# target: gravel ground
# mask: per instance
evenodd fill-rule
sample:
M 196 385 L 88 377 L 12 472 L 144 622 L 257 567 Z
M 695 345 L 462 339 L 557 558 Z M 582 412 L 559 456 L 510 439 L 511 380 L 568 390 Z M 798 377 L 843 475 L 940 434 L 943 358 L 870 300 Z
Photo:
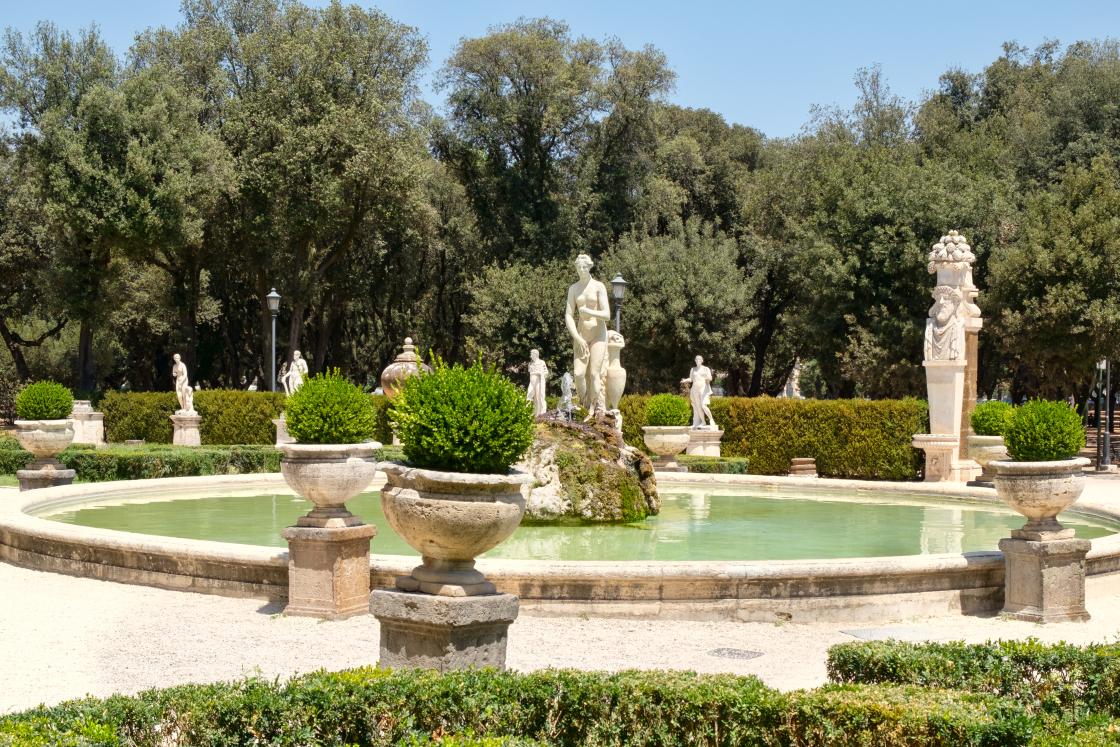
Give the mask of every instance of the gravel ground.
M 379 634 L 377 622 L 369 616 L 336 622 L 281 616 L 279 604 L 125 585 L 25 569 L 0 563 L 0 587 L 6 601 L 0 608 L 0 713 L 24 709 L 42 703 L 52 704 L 87 694 L 102 696 L 190 682 L 229 680 L 256 673 L 272 678 L 324 668 L 334 670 L 377 662 Z M 922 626 L 949 638 L 980 642 L 988 639 L 1037 637 L 1044 641 L 1083 643 L 1116 641 L 1120 626 L 1120 596 L 1091 601 L 1092 622 L 1042 626 L 997 618 L 949 617 L 866 623 L 771 624 L 521 617 L 511 629 L 508 666 L 521 672 L 549 667 L 609 670 L 629 668 L 676 669 L 758 675 L 770 686 L 787 689 L 818 686 L 826 681 L 826 650 L 833 644 L 856 639 L 840 630 L 888 625 Z M 751 660 L 720 658 L 707 653 L 721 647 L 763 652 Z

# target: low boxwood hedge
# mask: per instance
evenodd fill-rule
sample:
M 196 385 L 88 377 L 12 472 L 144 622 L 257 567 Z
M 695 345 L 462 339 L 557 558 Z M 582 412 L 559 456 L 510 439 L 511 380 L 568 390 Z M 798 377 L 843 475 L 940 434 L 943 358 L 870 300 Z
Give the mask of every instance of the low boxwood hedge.
M 284 394 L 280 393 L 233 390 L 205 390 L 194 393 L 194 407 L 202 417 L 199 429 L 202 445 L 260 445 L 275 444 L 275 427 L 271 421 L 278 417 L 283 408 Z M 173 427 L 169 416 L 179 408 L 174 392 L 121 393 L 109 392 L 99 404 L 99 410 L 105 414 L 106 439 L 112 443 L 122 443 L 127 440 L 142 440 L 154 444 L 172 444 Z
M 166 744 L 170 733 L 177 744 L 360 745 L 425 745 L 446 734 L 470 734 L 474 739 L 514 738 L 554 746 L 739 746 L 848 745 L 864 747 L 1016 747 L 1029 742 L 1033 726 L 1023 709 L 1012 701 L 988 695 L 891 687 L 833 686 L 784 694 L 763 685 L 757 678 L 661 671 L 612 673 L 548 670 L 525 674 L 488 670 L 445 673 L 364 668 L 333 673 L 317 672 L 282 683 L 253 677 L 237 683 L 183 686 L 103 699 L 86 699 L 0 717 L 0 734 L 52 729 L 51 738 L 72 734 L 71 743 L 111 743 L 110 732 L 122 744 L 150 747 Z
M 696 473 L 721 474 L 749 474 L 750 459 L 743 457 L 714 457 L 679 455 L 677 459 L 680 465 L 688 467 L 689 472 Z
M 918 477 L 923 463 L 922 454 L 911 446 L 913 434 L 928 432 L 928 404 L 922 400 L 798 400 L 794 399 L 721 397 L 712 399 L 710 406 L 716 423 L 722 431 L 721 457 L 748 457 L 750 474 L 784 474 L 789 472 L 792 458 L 814 457 L 821 476 L 893 480 L 912 480 Z M 618 406 L 623 415 L 623 435 L 628 444 L 645 450 L 641 427 L 647 424 L 645 413 L 650 397 L 641 395 L 626 395 Z
M 79 480 L 90 482 L 224 474 L 239 474 L 279 472 L 279 462 L 282 455 L 275 447 L 254 445 L 186 447 L 151 444 L 136 446 L 111 445 L 97 450 L 92 445 L 76 444 L 69 447 L 57 457 L 67 469 L 74 469 Z M 0 474 L 13 475 L 33 458 L 31 454 L 19 448 L 3 448 L 6 444 L 0 444 Z
M 1034 639 L 1023 641 L 1001 641 L 982 644 L 946 643 L 914 644 L 890 641 L 844 643 L 830 648 L 828 658 L 828 673 L 833 682 L 875 684 L 909 684 L 1006 696 L 1024 704 L 1028 711 L 1075 719 L 1094 713 L 1120 716 L 1120 644 L 1096 644 L 1082 647 L 1066 644 L 1043 644 Z

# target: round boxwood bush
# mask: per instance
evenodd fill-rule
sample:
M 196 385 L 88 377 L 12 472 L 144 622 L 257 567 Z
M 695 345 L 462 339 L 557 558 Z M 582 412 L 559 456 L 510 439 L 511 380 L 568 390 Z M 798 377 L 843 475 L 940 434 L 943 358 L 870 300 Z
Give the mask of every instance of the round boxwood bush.
M 296 392 L 286 399 L 285 410 L 288 432 L 298 443 L 311 444 L 355 444 L 371 439 L 375 431 L 375 409 L 368 395 L 361 389 L 347 380 L 336 369 L 307 378 Z
M 976 435 L 985 436 L 1002 436 L 1009 416 L 1013 413 L 1014 407 L 1010 404 L 997 400 L 992 400 L 977 404 L 970 416 L 971 427 Z
M 17 417 L 22 420 L 58 420 L 68 418 L 73 408 L 73 398 L 69 389 L 61 384 L 49 381 L 42 381 L 31 384 L 18 395 L 16 402 Z
M 692 415 L 690 403 L 681 396 L 670 394 L 660 394 L 651 398 L 647 404 L 646 411 L 647 424 L 651 426 L 685 426 L 690 424 Z
M 392 414 L 405 457 L 411 464 L 421 468 L 445 471 L 485 474 L 504 474 L 526 452 L 534 439 L 534 411 L 523 391 L 498 373 L 494 367 L 487 369 L 480 363 L 466 369 L 457 364 L 450 366 L 436 357 L 432 373 L 409 377 L 392 404 Z
M 1032 400 L 1026 404 L 1014 410 L 1006 422 L 1003 435 L 1009 455 L 1016 461 L 1030 462 L 1063 460 L 1076 456 L 1085 445 L 1085 436 L 1081 417 L 1063 401 Z

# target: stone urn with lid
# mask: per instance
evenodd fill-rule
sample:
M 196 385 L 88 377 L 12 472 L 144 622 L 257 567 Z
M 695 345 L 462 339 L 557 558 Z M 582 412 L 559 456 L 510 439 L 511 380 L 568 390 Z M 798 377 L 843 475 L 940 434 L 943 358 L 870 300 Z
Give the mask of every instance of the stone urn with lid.
M 385 368 L 380 377 L 381 386 L 385 395 L 391 398 L 399 393 L 405 379 L 418 374 L 421 369 L 430 374 L 432 370 L 429 366 L 420 361 L 411 337 L 407 337 L 404 343 L 403 350 L 390 365 Z

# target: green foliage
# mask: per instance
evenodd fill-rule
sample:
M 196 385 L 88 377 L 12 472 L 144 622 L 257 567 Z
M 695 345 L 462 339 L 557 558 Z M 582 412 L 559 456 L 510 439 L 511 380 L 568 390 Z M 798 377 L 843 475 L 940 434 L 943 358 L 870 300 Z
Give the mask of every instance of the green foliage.
M 997 400 L 989 400 L 989 401 L 977 404 L 970 416 L 971 427 L 976 435 L 987 436 L 1002 436 L 1009 417 L 1014 413 L 1014 407 L 1010 404 Z
M 392 410 L 391 409 L 392 401 L 386 395 L 369 394 L 375 413 L 375 428 L 373 438 L 384 445 L 393 443 L 393 433 L 391 419 Z
M 618 403 L 618 407 L 623 419 L 623 438 L 627 444 L 641 450 L 648 455 L 653 453 L 645 445 L 643 435 L 642 426 L 648 424 L 647 411 L 648 403 L 652 397 L 648 394 L 636 395 L 624 395 Z
M 921 454 L 911 446 L 912 435 L 928 431 L 928 406 L 923 400 L 796 400 L 792 399 L 719 397 L 712 399 L 710 406 L 716 423 L 724 432 L 721 445 L 722 457 L 747 457 L 751 474 L 783 474 L 789 472 L 792 458 L 815 457 L 818 475 L 895 480 L 911 480 L 917 477 L 922 463 Z M 624 436 L 630 445 L 637 447 L 641 444 L 641 426 L 648 424 L 639 417 L 643 398 L 626 394 L 620 403 L 620 411 L 633 413 L 628 419 L 624 414 Z
M 1068 459 L 1077 455 L 1085 444 L 1085 434 L 1081 417 L 1068 404 L 1060 401 L 1033 400 L 1015 409 L 1008 419 L 1003 434 L 1008 453 L 1016 461 L 1054 461 Z
M 376 414 L 373 402 L 367 394 L 339 374 L 337 370 L 308 378 L 285 402 L 288 433 L 300 443 L 313 444 L 355 444 L 372 438 L 376 429 Z
M 281 682 L 252 678 L 233 683 L 188 685 L 101 700 L 91 698 L 0 717 L 0 735 L 47 721 L 60 734 L 111 728 L 118 738 L 138 747 L 156 747 L 165 738 L 159 725 L 175 722 L 177 740 L 182 744 L 357 745 L 380 747 L 433 743 L 438 735 L 459 734 L 509 747 L 534 740 L 548 746 L 613 745 L 617 747 L 723 745 L 741 747 L 778 747 L 795 744 L 871 747 L 1023 747 L 1031 738 L 1031 723 L 1016 702 L 987 695 L 902 687 L 835 685 L 784 694 L 764 686 L 757 678 L 661 671 L 608 673 L 550 669 L 526 674 L 488 669 L 446 672 L 362 668 L 332 673 L 322 671 Z
M 56 420 L 68 418 L 73 408 L 73 398 L 69 389 L 60 384 L 48 381 L 39 381 L 28 386 L 17 396 L 16 407 L 18 418 L 25 420 Z
M 79 480 L 90 482 L 212 475 L 263 473 L 278 473 L 281 453 L 272 446 L 215 446 L 187 447 L 147 444 L 139 446 L 112 445 L 97 449 L 80 444 L 72 445 L 57 456 L 67 469 L 74 469 Z M 27 451 L 0 449 L 0 475 L 12 475 L 33 457 Z
M 271 421 L 278 417 L 284 405 L 283 393 L 253 392 L 238 390 L 204 390 L 194 393 L 194 404 L 202 419 L 200 423 L 200 437 L 203 445 L 275 444 L 275 427 Z M 109 392 L 99 404 L 105 416 L 106 439 L 111 443 L 121 443 L 127 440 L 144 440 L 150 444 L 171 444 L 174 428 L 169 417 L 179 408 L 174 392 L 125 393 Z
M 646 420 L 645 425 L 656 426 L 685 426 L 690 424 L 692 416 L 690 402 L 683 397 L 672 394 L 659 394 L 650 398 L 645 407 Z
M 689 472 L 707 474 L 749 474 L 750 459 L 743 457 L 714 457 L 681 455 L 677 457 L 678 463 L 688 468 Z
M 393 414 L 405 455 L 412 464 L 422 468 L 457 472 L 505 474 L 532 444 L 534 429 L 533 411 L 522 390 L 499 374 L 495 367 L 485 368 L 480 362 L 469 368 L 447 364 L 437 357 L 432 373 L 409 377 L 393 404 Z
M 1115 644 L 1096 644 L 1080 647 L 1063 643 L 1044 644 L 1032 638 L 1024 641 L 1000 641 L 981 644 L 949 643 L 913 644 L 893 641 L 855 642 L 836 645 L 829 649 L 828 668 L 830 680 L 845 683 L 919 685 L 924 687 L 990 694 L 1012 698 L 1032 712 L 1068 719 L 1075 719 L 1096 713 L 1120 717 L 1120 647 Z

